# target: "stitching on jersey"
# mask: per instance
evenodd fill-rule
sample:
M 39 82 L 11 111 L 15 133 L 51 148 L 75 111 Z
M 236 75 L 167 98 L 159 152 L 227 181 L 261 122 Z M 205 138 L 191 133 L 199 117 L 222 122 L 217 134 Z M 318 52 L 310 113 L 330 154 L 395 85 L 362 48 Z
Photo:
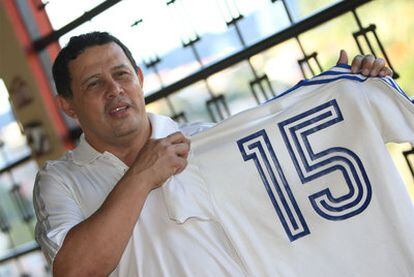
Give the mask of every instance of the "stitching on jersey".
M 209 201 L 213 210 L 212 212 L 214 213 L 215 217 L 213 220 L 214 221 L 221 227 L 223 231 L 225 236 L 228 240 L 230 242 L 231 246 L 233 249 L 235 254 L 239 260 L 241 264 L 241 267 L 246 276 L 249 276 L 246 263 L 245 261 L 239 253 L 238 249 L 234 246 L 236 245 L 229 235 L 229 232 L 228 232 L 219 216 L 218 217 L 219 214 L 216 208 L 217 205 L 214 196 L 206 182 L 206 179 L 203 174 L 199 167 L 198 158 L 197 158 L 194 153 L 193 159 L 194 163 L 197 168 L 201 178 L 202 178 L 209 198 Z
M 378 115 L 378 114 L 373 107 L 373 106 L 369 97 L 367 94 L 366 90 L 362 86 L 361 91 L 362 95 L 367 103 L 368 108 L 370 116 L 375 123 L 374 123 L 376 128 L 380 134 L 381 140 L 382 138 L 383 143 L 387 143 L 384 140 L 384 131 L 383 124 L 376 118 Z M 374 115 L 376 116 L 371 116 Z
M 347 79 L 356 81 L 360 82 L 364 82 L 369 78 L 367 77 L 363 79 L 357 75 L 351 75 L 347 73 L 340 73 L 346 76 L 341 76 L 333 78 L 327 79 L 317 79 L 303 80 L 293 87 L 292 88 L 269 100 L 265 103 L 272 101 L 290 93 L 296 90 L 301 87 L 316 85 L 328 83 L 343 79 Z
M 379 78 L 381 84 L 383 84 L 389 88 L 394 92 L 397 94 L 397 98 L 401 100 L 401 104 L 405 106 L 406 108 L 414 114 L 414 104 L 410 98 L 398 85 L 392 78 L 387 78 Z
M 51 229 L 49 219 L 48 221 L 49 214 L 47 211 L 45 203 L 40 193 L 40 189 L 38 183 L 40 177 L 40 173 L 36 177 L 34 191 L 34 200 L 33 202 L 35 211 L 36 211 L 40 218 L 40 219 L 36 225 L 35 231 L 36 239 L 41 245 L 42 247 L 46 246 L 46 253 L 49 262 L 52 266 L 56 255 L 60 248 L 61 247 L 47 236 L 48 231 Z M 39 242 L 44 242 L 42 244 Z

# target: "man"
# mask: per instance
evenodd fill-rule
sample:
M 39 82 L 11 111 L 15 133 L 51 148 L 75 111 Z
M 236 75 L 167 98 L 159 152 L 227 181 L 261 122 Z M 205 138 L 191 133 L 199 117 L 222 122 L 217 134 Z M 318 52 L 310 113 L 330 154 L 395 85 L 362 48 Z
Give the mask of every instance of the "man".
M 170 219 L 163 198 L 163 192 L 159 187 L 167 181 L 166 186 L 174 186 L 174 178 L 169 178 L 184 170 L 191 143 L 179 130 L 176 124 L 168 118 L 146 113 L 142 89 L 143 77 L 130 52 L 118 39 L 106 33 L 95 32 L 72 38 L 67 46 L 61 50 L 53 66 L 53 73 L 58 93 L 58 102 L 65 113 L 77 120 L 83 131 L 79 146 L 68 152 L 59 160 L 47 162 L 38 175 L 35 186 L 34 201 L 38 222 L 36 229 L 36 238 L 53 267 L 53 273 L 57 275 L 79 276 L 88 275 L 97 276 L 111 274 L 115 276 L 158 276 L 162 275 L 179 276 L 189 275 L 196 276 L 238 276 L 245 275 L 243 264 L 220 226 L 200 216 L 183 222 L 176 222 Z M 385 67 L 383 59 L 376 59 L 372 56 L 357 56 L 352 62 L 353 72 L 361 72 L 365 75 L 392 75 L 391 70 Z M 341 51 L 339 63 L 347 63 L 347 54 Z M 182 130 L 188 135 L 195 130 Z M 191 183 L 198 183 L 195 176 Z

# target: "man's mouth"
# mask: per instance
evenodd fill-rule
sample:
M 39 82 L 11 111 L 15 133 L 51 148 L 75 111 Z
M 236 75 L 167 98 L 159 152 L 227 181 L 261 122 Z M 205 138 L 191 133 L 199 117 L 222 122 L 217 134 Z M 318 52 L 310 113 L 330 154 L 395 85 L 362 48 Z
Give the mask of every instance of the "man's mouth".
M 110 110 L 109 111 L 109 115 L 111 116 L 118 117 L 124 115 L 129 108 L 129 106 L 127 105 L 121 105 L 123 106 L 118 106 Z

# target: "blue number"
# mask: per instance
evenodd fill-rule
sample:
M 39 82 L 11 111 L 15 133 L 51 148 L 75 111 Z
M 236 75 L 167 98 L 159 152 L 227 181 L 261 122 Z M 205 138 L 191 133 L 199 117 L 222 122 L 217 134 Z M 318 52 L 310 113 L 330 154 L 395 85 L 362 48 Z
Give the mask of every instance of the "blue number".
M 343 117 L 335 99 L 284 121 L 278 124 L 283 138 L 302 183 L 304 184 L 313 180 L 337 171 L 341 173 L 348 187 L 347 193 L 337 197 L 333 196 L 329 188 L 323 190 L 309 196 L 312 206 L 319 215 L 330 220 L 341 220 L 349 218 L 358 214 L 366 209 L 371 199 L 372 193 L 371 185 L 362 163 L 358 156 L 353 152 L 348 149 L 341 147 L 334 147 L 315 153 L 310 144 L 308 137 L 317 132 L 343 121 Z
M 371 185 L 362 163 L 358 156 L 349 149 L 341 147 L 332 147 L 316 153 L 310 145 L 309 136 L 344 120 L 336 100 L 332 100 L 277 124 L 300 179 L 303 184 L 338 171 L 341 173 L 347 185 L 347 192 L 343 195 L 335 197 L 328 188 L 322 190 L 309 196 L 313 208 L 322 217 L 331 220 L 343 220 L 359 214 L 366 209 L 370 202 L 372 195 Z M 292 242 L 311 233 L 288 184 L 281 167 L 265 130 L 261 130 L 237 141 L 238 146 L 244 161 L 253 160 L 270 199 L 285 231 Z
M 244 161 L 247 161 L 253 159 L 262 181 L 264 185 L 282 225 L 291 241 L 295 240 L 310 233 L 305 221 L 288 184 L 266 133 L 265 130 L 261 130 L 244 138 L 237 141 L 238 146 L 242 154 Z

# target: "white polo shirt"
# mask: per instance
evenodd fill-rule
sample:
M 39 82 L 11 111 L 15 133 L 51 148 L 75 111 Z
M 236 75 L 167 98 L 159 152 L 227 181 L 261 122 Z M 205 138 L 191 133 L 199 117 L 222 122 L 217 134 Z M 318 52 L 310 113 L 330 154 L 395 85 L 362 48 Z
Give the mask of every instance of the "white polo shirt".
M 238 258 L 221 227 L 215 222 L 197 211 L 197 207 L 190 212 L 195 215 L 181 222 L 170 219 L 164 199 L 164 194 L 161 187 L 152 191 L 147 198 L 143 209 L 122 256 L 119 264 L 111 276 L 241 276 L 245 275 Z M 38 222 L 36 226 L 36 238 L 51 265 L 62 244 L 66 235 L 70 229 L 93 214 L 101 205 L 107 196 L 128 168 L 123 162 L 109 152 L 100 153 L 90 146 L 82 136 L 79 146 L 72 151 L 68 151 L 61 159 L 47 162 L 39 172 L 34 187 L 34 204 Z M 152 138 L 161 138 L 179 130 L 177 124 L 167 117 L 149 114 L 152 127 Z M 175 182 L 175 178 L 171 178 L 164 186 L 169 186 L 171 192 L 179 198 L 181 194 L 185 195 L 185 187 Z M 182 130 L 187 136 L 199 129 L 206 129 L 206 125 L 198 125 Z M 191 183 L 193 189 L 199 186 L 197 176 L 189 176 L 186 180 Z

